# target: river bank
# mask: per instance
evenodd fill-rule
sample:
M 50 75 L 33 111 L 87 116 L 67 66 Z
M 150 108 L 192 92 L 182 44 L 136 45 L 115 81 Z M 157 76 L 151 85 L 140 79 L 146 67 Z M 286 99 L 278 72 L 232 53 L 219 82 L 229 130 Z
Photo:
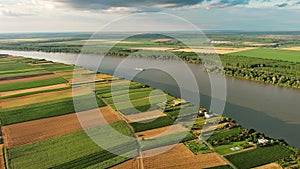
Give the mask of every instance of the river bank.
M 227 96 L 224 115 L 234 119 L 247 128 L 252 128 L 273 138 L 281 138 L 285 140 L 291 145 L 296 147 L 300 147 L 300 136 L 296 134 L 300 129 L 300 118 L 297 110 L 300 109 L 298 102 L 300 99 L 299 91 L 294 89 L 267 85 L 255 82 L 233 78 L 227 78 Z M 176 87 L 176 82 L 166 75 L 158 71 L 144 71 L 134 80 L 162 90 L 175 96 L 180 97 L 180 95 Z M 211 93 L 210 82 L 207 74 L 202 71 L 203 68 L 199 65 L 195 64 L 189 64 L 190 69 L 195 72 L 195 76 L 198 83 L 201 97 L 201 106 L 209 109 L 211 102 Z M 21 56 L 48 60 L 70 64 L 76 64 L 77 55 L 57 53 L 29 52 L 11 51 L 0 51 L 0 53 L 4 53 Z M 171 68 L 173 72 L 178 74 L 184 77 L 185 75 L 177 69 L 175 62 L 171 62 L 145 59 L 130 59 L 130 63 L 122 69 L 129 74 L 136 72 L 131 68 L 140 67 L 145 67 L 155 65 L 167 66 Z M 100 68 L 99 71 L 106 73 L 114 74 L 114 70 L 122 60 L 121 58 L 109 57 L 104 62 Z M 86 68 L 97 70 L 98 69 L 88 64 L 95 65 L 95 56 L 87 56 L 86 59 L 87 64 Z M 130 77 L 123 73 L 123 77 Z M 217 74 L 212 77 L 218 79 Z

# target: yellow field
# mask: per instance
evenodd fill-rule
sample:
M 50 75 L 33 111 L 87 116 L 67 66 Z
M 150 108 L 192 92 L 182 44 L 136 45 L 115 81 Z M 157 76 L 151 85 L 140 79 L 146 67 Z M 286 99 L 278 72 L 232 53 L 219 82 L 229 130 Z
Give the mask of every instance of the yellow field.
M 162 116 L 166 116 L 166 114 L 165 114 L 160 110 L 152 110 L 154 111 L 145 112 L 136 114 L 128 115 L 124 118 L 128 119 L 128 121 L 133 122 L 147 120 L 160 117 Z
M 167 135 L 176 133 L 181 132 L 187 131 L 188 129 L 179 124 L 175 124 L 177 125 L 168 126 L 154 129 L 150 130 L 143 131 L 141 132 L 137 132 L 136 134 L 139 138 L 152 139 L 158 137 L 165 136 Z
M 79 87 L 79 88 L 74 90 L 78 91 L 73 94 L 71 89 L 59 91 L 36 94 L 25 96 L 14 98 L 4 99 L 0 101 L 1 105 L 1 108 L 8 108 L 26 105 L 29 104 L 31 104 L 43 102 L 55 100 L 66 98 L 74 96 L 77 96 L 89 94 L 91 93 L 90 89 L 86 87 Z

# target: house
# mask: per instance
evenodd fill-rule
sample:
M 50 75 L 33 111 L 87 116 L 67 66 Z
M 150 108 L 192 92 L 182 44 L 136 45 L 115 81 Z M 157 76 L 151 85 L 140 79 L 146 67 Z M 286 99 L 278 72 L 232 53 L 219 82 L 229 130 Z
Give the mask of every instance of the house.
M 186 103 L 186 101 L 182 99 L 176 99 L 178 100 L 173 100 L 173 106 L 181 105 L 182 104 Z
M 265 144 L 269 142 L 269 140 L 264 138 L 260 139 L 258 139 L 258 144 Z
M 204 117 L 208 119 L 213 117 L 214 116 L 211 112 L 210 115 L 208 112 L 204 112 Z
M 198 117 L 203 117 L 206 111 L 207 110 L 201 109 L 198 111 Z

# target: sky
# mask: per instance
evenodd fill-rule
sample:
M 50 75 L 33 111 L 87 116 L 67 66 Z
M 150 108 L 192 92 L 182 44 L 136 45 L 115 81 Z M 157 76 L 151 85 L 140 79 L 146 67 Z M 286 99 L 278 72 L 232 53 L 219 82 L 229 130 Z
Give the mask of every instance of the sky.
M 280 0 L 143 0 L 63 0 L 0 0 L 0 33 L 17 32 L 93 32 L 106 27 L 105 31 L 132 31 L 155 30 L 188 30 L 192 28 L 185 23 L 191 23 L 201 30 L 230 30 L 253 31 L 296 31 L 300 30 L 300 0 L 288 0 L 284 1 Z

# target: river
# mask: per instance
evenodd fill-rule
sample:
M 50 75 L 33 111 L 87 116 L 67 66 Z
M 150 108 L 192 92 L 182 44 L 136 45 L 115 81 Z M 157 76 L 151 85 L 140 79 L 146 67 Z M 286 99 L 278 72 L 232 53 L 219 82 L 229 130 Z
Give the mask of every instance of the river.
M 227 85 L 227 96 L 224 113 L 223 115 L 230 117 L 246 128 L 253 128 L 259 132 L 263 133 L 270 137 L 275 138 L 283 139 L 290 145 L 300 148 L 300 134 L 298 133 L 300 130 L 300 89 L 287 88 L 241 79 L 230 77 L 226 77 Z M 134 80 L 143 83 L 148 84 L 153 87 L 163 90 L 175 96 L 180 96 L 176 81 L 169 75 L 158 70 L 152 70 L 150 71 L 143 71 L 136 76 Z M 6 54 L 34 58 L 42 59 L 69 64 L 75 64 L 78 54 L 51 53 L 20 51 L 16 51 L 0 50 L 0 54 Z M 203 67 L 202 65 L 192 64 L 187 64 L 194 74 L 199 86 L 201 106 L 207 108 L 210 106 L 211 98 L 210 96 L 211 90 L 210 84 L 207 73 L 202 71 Z M 126 78 L 130 75 L 135 67 L 143 67 L 150 64 L 155 65 L 166 66 L 184 78 L 186 75 L 181 73 L 178 69 L 178 63 L 175 61 L 170 61 L 143 59 L 137 59 L 131 58 L 129 63 L 122 65 L 123 72 L 122 76 Z M 106 57 L 102 63 L 99 71 L 112 74 L 118 64 L 122 63 L 122 58 L 114 57 Z M 94 69 L 97 64 L 94 61 L 96 56 L 88 56 L 82 66 L 87 68 Z M 212 78 L 219 78 L 217 75 Z

